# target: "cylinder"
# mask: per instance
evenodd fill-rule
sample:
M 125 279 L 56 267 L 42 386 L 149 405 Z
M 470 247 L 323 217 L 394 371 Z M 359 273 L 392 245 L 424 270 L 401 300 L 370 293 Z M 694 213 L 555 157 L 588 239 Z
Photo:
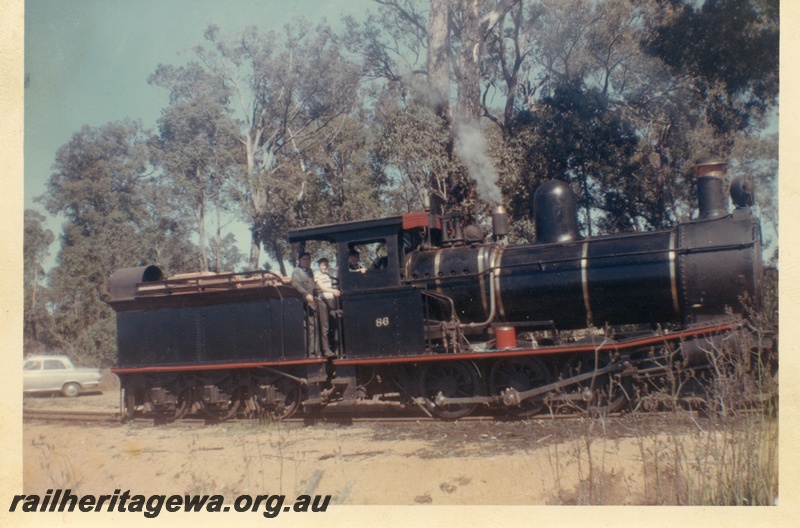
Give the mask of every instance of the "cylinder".
M 496 349 L 511 349 L 517 347 L 516 340 L 516 335 L 515 328 L 510 326 L 504 326 L 495 328 L 496 344 Z

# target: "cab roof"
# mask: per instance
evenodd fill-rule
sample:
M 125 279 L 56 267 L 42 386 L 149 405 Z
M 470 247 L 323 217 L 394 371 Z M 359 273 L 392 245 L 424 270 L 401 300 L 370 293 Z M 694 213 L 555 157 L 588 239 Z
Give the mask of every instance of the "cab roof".
M 293 230 L 288 233 L 288 241 L 292 243 L 308 240 L 319 240 L 337 243 L 383 235 L 389 233 L 399 233 L 403 228 L 403 216 L 396 216 L 387 218 L 330 224 Z

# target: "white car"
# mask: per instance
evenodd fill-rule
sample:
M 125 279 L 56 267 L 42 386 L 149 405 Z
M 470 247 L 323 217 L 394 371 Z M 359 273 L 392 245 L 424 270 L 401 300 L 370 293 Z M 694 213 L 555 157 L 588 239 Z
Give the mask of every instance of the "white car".
M 93 368 L 75 368 L 71 360 L 65 356 L 52 355 L 54 356 L 31 356 L 25 359 L 23 370 L 23 392 L 27 393 L 60 391 L 65 397 L 76 397 L 81 391 L 95 388 L 99 383 L 102 375 L 99 369 Z

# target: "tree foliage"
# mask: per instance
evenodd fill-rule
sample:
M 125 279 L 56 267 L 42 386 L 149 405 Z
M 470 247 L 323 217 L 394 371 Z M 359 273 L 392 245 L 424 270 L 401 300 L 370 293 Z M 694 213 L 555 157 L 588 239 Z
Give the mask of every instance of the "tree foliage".
M 199 269 L 206 272 L 209 268 L 207 250 L 209 243 L 206 228 L 208 210 L 213 207 L 220 211 L 229 209 L 227 187 L 234 176 L 241 148 L 238 140 L 238 127 L 217 102 L 204 95 L 199 95 L 183 102 L 175 102 L 165 109 L 159 121 L 159 136 L 156 141 L 159 155 L 159 164 L 163 167 L 171 198 L 176 208 L 193 218 L 199 240 Z
M 463 198 L 464 182 L 457 186 L 453 184 L 455 170 L 448 152 L 450 145 L 448 134 L 443 133 L 441 119 L 431 111 L 428 106 L 401 94 L 392 99 L 386 94 L 376 107 L 375 134 L 376 138 L 375 153 L 379 165 L 389 180 L 398 204 L 403 204 L 405 212 L 422 208 L 427 203 L 429 194 L 434 193 L 446 203 L 456 203 L 455 194 L 459 194 L 459 198 Z
M 46 274 L 43 264 L 49 253 L 49 249 L 55 237 L 52 232 L 44 227 L 45 216 L 31 209 L 25 209 L 24 216 L 23 261 L 24 267 L 24 318 L 23 335 L 26 348 L 32 348 L 47 340 L 46 334 L 50 326 L 50 321 L 46 309 L 47 289 L 44 285 Z
M 645 40 L 645 50 L 660 59 L 677 76 L 687 76 L 697 94 L 706 104 L 707 118 L 717 134 L 729 136 L 731 131 L 749 130 L 775 104 L 779 89 L 779 0 L 708 0 L 699 6 L 673 1 L 663 1 L 659 12 L 666 15 L 663 20 Z
M 229 87 L 240 128 L 240 139 L 244 148 L 244 166 L 235 193 L 241 212 L 251 226 L 252 241 L 249 267 L 258 268 L 261 247 L 276 260 L 284 273 L 285 251 L 283 241 L 287 228 L 304 224 L 306 217 L 306 196 L 313 173 L 308 166 L 309 153 L 322 147 L 337 135 L 335 121 L 352 110 L 355 103 L 360 70 L 356 65 L 344 59 L 334 42 L 330 29 L 323 25 L 314 28 L 303 20 L 285 27 L 282 34 L 273 31 L 263 34 L 252 27 L 234 36 L 223 36 L 217 26 L 209 26 L 205 33 L 207 47 L 198 46 L 195 51 L 208 74 Z
M 497 202 L 500 197 L 496 185 L 497 176 L 488 160 L 487 145 L 482 139 L 481 124 L 482 108 L 480 90 L 482 50 L 491 32 L 509 9 L 518 4 L 519 0 L 502 0 L 496 3 L 484 3 L 473 0 L 430 0 L 427 21 L 424 15 L 423 3 L 410 0 L 380 0 L 381 7 L 376 14 L 368 14 L 362 24 L 349 17 L 347 35 L 344 42 L 350 51 L 361 55 L 369 79 L 388 83 L 377 91 L 385 108 L 410 109 L 415 118 L 407 121 L 410 128 L 403 132 L 398 126 L 401 120 L 393 119 L 395 112 L 376 112 L 377 122 L 384 116 L 392 121 L 378 127 L 411 137 L 414 132 L 414 122 L 424 123 L 424 137 L 431 142 L 431 163 L 436 172 L 422 169 L 430 174 L 427 180 L 422 179 L 419 166 L 410 174 L 402 173 L 407 179 L 398 189 L 408 185 L 422 201 L 443 202 L 448 209 L 470 214 L 475 212 L 481 190 L 488 201 Z M 396 148 L 393 153 L 384 152 L 384 157 L 401 166 L 415 166 L 415 149 L 406 143 L 406 148 Z
M 517 211 L 529 208 L 536 188 L 547 179 L 554 176 L 571 184 L 578 198 L 578 205 L 584 211 L 583 220 L 589 235 L 593 233 L 593 210 L 603 214 L 601 230 L 630 230 L 636 227 L 638 218 L 646 217 L 654 204 L 631 202 L 642 197 L 629 187 L 637 185 L 636 168 L 632 163 L 638 141 L 633 127 L 622 119 L 621 113 L 611 105 L 599 89 L 586 88 L 579 80 L 558 85 L 552 94 L 539 102 L 535 111 L 520 119 L 518 126 L 520 135 L 527 130 L 527 136 L 523 140 L 534 147 L 525 149 L 521 170 L 530 177 L 510 181 L 515 185 L 506 189 L 506 194 L 513 196 L 511 207 Z M 656 221 L 650 218 L 645 221 L 652 226 Z
M 50 275 L 51 305 L 55 328 L 55 345 L 79 358 L 86 359 L 114 358 L 113 334 L 107 333 L 111 327 L 112 311 L 103 300 L 106 294 L 107 280 L 118 269 L 153 262 L 170 269 L 180 268 L 180 256 L 185 247 L 181 240 L 173 236 L 181 231 L 164 229 L 166 220 L 146 199 L 150 192 L 148 188 L 158 183 L 151 181 L 152 158 L 148 135 L 137 122 L 125 121 L 97 128 L 83 127 L 58 152 L 53 172 L 47 184 L 48 192 L 39 198 L 51 214 L 61 214 L 66 218 L 60 239 L 61 247 L 57 257 L 57 265 Z M 167 243 L 177 250 L 153 252 L 152 248 L 163 248 Z
M 574 185 L 584 209 L 584 222 L 596 217 L 597 225 L 587 222 L 588 233 L 668 227 L 691 217 L 694 198 L 692 166 L 700 159 L 712 156 L 730 160 L 734 171 L 745 165 L 737 158 L 744 145 L 767 141 L 759 135 L 777 101 L 777 11 L 771 2 L 732 0 L 703 2 L 701 6 L 677 1 L 583 0 L 526 2 L 503 19 L 486 58 L 484 101 L 505 97 L 502 115 L 487 105 L 487 117 L 503 131 L 504 151 L 513 158 L 499 165 L 504 189 L 512 204 L 511 215 L 519 220 L 530 215 L 530 192 L 541 179 L 558 178 L 573 182 L 576 176 L 590 186 Z M 574 169 L 575 162 L 596 167 L 588 179 Z M 773 202 L 773 196 L 765 191 L 760 203 Z M 598 112 L 589 117 L 583 110 L 594 108 Z M 758 67 L 740 67 L 758 61 Z M 530 232 L 518 234 L 529 239 Z

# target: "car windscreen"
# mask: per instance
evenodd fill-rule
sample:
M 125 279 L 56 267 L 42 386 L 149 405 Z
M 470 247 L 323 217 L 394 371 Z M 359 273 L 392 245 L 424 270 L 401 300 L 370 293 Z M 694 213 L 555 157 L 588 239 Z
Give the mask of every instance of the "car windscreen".
M 30 361 L 25 362 L 24 366 L 24 370 L 37 370 L 41 369 L 41 362 L 32 360 Z

